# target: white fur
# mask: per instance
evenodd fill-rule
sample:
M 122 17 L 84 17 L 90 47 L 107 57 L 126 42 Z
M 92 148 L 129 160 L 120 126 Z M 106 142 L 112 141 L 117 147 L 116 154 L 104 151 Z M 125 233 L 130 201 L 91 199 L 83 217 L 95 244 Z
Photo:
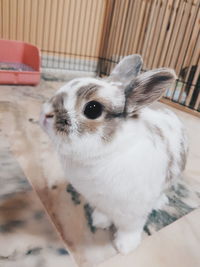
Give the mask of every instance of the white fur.
M 175 114 L 167 110 L 153 110 L 149 108 L 143 108 L 140 113 L 139 119 L 126 119 L 122 120 L 120 129 L 113 140 L 109 143 L 103 143 L 98 134 L 86 134 L 80 137 L 75 134 L 70 135 L 70 142 L 65 142 L 64 138 L 57 136 L 53 131 L 51 122 L 46 126 L 47 131 L 53 140 L 56 146 L 66 173 L 66 177 L 71 184 L 87 199 L 92 206 L 96 208 L 93 216 L 94 224 L 100 227 L 105 228 L 109 226 L 112 221 L 118 230 L 115 236 L 115 245 L 121 253 L 127 253 L 137 247 L 140 242 L 142 230 L 148 215 L 154 207 L 162 203 L 163 197 L 163 193 L 167 185 L 166 177 L 169 159 L 166 151 L 167 147 L 173 152 L 173 156 L 178 162 L 180 155 L 180 141 L 183 137 L 183 126 Z M 73 80 L 79 82 L 72 91 L 70 88 L 70 83 L 57 92 L 67 92 L 70 97 L 65 104 L 66 108 L 71 114 L 75 113 L 74 107 L 76 98 L 76 90 L 82 86 L 94 82 L 102 86 L 103 96 L 108 99 L 114 100 L 115 105 L 124 101 L 118 92 L 118 87 L 96 79 L 86 78 Z M 153 136 L 146 126 L 147 121 L 149 125 L 157 126 L 161 129 L 165 139 L 165 142 L 157 135 Z M 180 176 L 180 168 L 175 163 L 171 169 L 174 179 Z

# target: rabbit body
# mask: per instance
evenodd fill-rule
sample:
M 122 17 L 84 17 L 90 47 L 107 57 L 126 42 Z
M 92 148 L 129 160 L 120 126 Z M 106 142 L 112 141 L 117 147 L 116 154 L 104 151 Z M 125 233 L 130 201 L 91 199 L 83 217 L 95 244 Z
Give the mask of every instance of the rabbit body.
M 76 79 L 58 91 L 57 98 L 46 104 L 42 119 L 42 125 L 55 144 L 68 180 L 86 199 L 94 207 L 93 218 L 94 227 L 108 228 L 113 223 L 117 229 L 114 242 L 115 246 L 121 253 L 126 254 L 138 246 L 145 223 L 150 212 L 165 200 L 164 191 L 170 184 L 178 179 L 185 166 L 187 147 L 187 141 L 183 125 L 174 113 L 166 109 L 156 110 L 146 107 L 144 103 L 151 102 L 158 98 L 157 92 L 162 87 L 158 84 L 174 79 L 174 73 L 163 69 L 149 74 L 142 74 L 137 79 L 138 66 L 138 56 L 133 56 L 136 72 L 134 81 L 125 92 L 126 97 L 121 93 L 121 85 L 125 81 L 116 82 L 102 81 L 91 78 Z M 91 88 L 89 98 L 104 102 L 104 116 L 100 114 L 96 120 L 92 119 L 85 122 L 84 114 L 79 115 L 82 122 L 78 122 L 76 109 L 86 110 L 85 105 L 81 101 L 77 100 L 77 95 L 83 97 L 82 93 L 87 84 L 99 86 L 98 93 L 92 95 Z M 117 70 L 113 70 L 113 77 L 124 71 L 122 63 Z M 154 93 L 147 98 L 148 91 L 150 86 L 154 88 Z M 98 103 L 93 101 L 89 108 L 98 107 Z M 49 122 L 48 118 L 53 111 L 54 118 Z M 147 90 L 145 95 L 141 96 L 142 90 Z M 159 81 L 158 74 L 162 72 L 162 77 Z M 136 102 L 130 105 L 128 100 Z M 125 80 L 130 75 L 125 73 Z
M 182 161 L 182 154 L 188 149 L 182 144 L 186 144 L 186 138 L 182 124 L 174 113 L 168 110 L 153 110 L 149 108 L 144 108 L 140 114 L 140 118 L 123 122 L 120 131 L 115 138 L 113 143 L 104 147 L 96 147 L 96 143 L 89 140 L 83 143 L 76 140 L 77 147 L 74 152 L 69 155 L 60 154 L 62 162 L 66 172 L 67 178 L 73 185 L 87 200 L 96 209 L 93 215 L 93 222 L 95 226 L 105 228 L 109 227 L 112 223 L 123 232 L 128 233 L 134 237 L 136 233 L 136 239 L 130 240 L 130 244 L 121 240 L 118 233 L 115 240 L 117 248 L 123 253 L 127 253 L 138 245 L 140 238 L 138 238 L 142 231 L 148 215 L 157 205 L 162 200 L 165 189 L 178 178 L 183 170 L 180 164 Z

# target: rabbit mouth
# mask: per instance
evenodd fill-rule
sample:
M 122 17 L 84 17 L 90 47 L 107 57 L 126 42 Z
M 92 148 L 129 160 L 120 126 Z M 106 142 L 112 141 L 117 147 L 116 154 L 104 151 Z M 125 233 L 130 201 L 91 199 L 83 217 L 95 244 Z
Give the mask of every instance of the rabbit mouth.
M 40 113 L 39 122 L 40 126 L 44 129 L 46 128 L 47 124 L 47 120 L 45 116 L 44 112 L 42 112 Z
M 70 119 L 65 116 L 59 116 L 59 114 L 55 115 L 53 113 L 49 113 L 45 114 L 43 111 L 40 115 L 40 126 L 46 131 L 44 132 L 48 132 L 53 129 L 54 129 L 56 134 L 69 134 L 71 125 Z
M 41 127 L 45 132 L 50 132 L 48 131 L 52 128 L 54 121 L 54 115 L 51 113 L 45 113 L 43 110 L 40 114 L 39 123 Z

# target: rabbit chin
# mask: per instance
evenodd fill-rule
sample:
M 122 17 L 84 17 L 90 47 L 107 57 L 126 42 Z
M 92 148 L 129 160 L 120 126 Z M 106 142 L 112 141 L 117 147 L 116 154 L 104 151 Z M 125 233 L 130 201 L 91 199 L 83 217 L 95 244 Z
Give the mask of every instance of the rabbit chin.
M 80 161 L 82 162 L 87 160 L 88 159 L 96 158 L 104 155 L 105 152 L 109 150 L 109 145 L 108 147 L 105 143 L 103 147 L 102 146 L 102 140 L 99 133 L 98 132 L 91 134 L 87 134 L 87 133 L 82 136 L 79 136 L 75 130 L 74 132 L 71 128 L 68 133 L 62 133 L 56 132 L 52 121 L 49 121 L 43 118 L 41 119 L 40 120 L 40 124 L 42 128 L 49 137 L 50 138 L 58 153 L 62 156 L 66 156 L 67 158 L 76 159 L 76 161 Z
M 53 134 L 52 139 L 55 145 L 58 152 L 61 156 L 65 156 L 68 158 L 74 159 L 76 162 L 83 163 L 88 161 L 89 160 L 91 162 L 97 160 L 97 159 L 105 156 L 105 154 L 109 153 L 110 149 L 110 145 L 104 145 L 102 148 L 102 140 L 98 134 L 98 133 L 92 134 L 94 135 L 86 134 L 81 137 L 78 136 L 74 133 L 72 133 L 67 136 L 57 135 Z
M 54 137 L 53 128 L 53 121 L 48 119 L 45 117 L 45 113 L 42 111 L 40 115 L 39 122 L 39 123 L 41 127 L 48 136 L 52 139 L 53 135 Z

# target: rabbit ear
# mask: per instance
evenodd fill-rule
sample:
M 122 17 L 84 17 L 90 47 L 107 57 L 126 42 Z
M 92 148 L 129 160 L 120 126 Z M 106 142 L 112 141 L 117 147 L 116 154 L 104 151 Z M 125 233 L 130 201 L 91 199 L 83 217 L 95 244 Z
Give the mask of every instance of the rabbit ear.
M 145 106 L 147 106 L 157 100 L 162 96 L 166 89 L 170 87 L 175 80 L 176 79 L 176 75 L 174 71 L 174 70 L 166 68 L 159 68 L 161 69 L 157 69 L 150 71 L 148 71 L 136 77 L 125 89 L 126 103 L 125 110 L 127 115 L 130 116 L 136 112 L 137 110 Z
M 112 71 L 110 75 L 107 80 L 113 82 L 120 82 L 124 84 L 122 85 L 128 85 L 139 73 L 141 69 L 143 61 L 142 60 L 141 56 L 137 54 L 133 54 L 135 55 L 130 55 L 123 58 L 116 66 Z

